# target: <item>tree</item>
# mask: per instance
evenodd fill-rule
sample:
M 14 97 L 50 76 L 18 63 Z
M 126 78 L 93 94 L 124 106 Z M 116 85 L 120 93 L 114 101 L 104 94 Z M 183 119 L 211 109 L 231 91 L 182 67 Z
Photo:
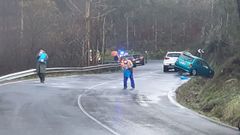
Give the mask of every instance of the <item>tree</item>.
M 239 19 L 240 17 L 240 0 L 236 0 L 237 2 L 238 9 Z

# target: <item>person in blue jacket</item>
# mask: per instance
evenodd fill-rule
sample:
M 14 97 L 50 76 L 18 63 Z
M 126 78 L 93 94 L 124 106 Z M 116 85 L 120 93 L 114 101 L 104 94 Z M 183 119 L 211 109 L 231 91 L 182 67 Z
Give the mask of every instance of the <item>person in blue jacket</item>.
M 37 67 L 36 69 L 38 77 L 39 76 L 41 84 L 42 83 L 46 82 L 45 81 L 45 77 L 47 64 L 48 56 L 46 52 L 42 49 L 41 49 L 38 54 L 37 57 Z
M 130 78 L 132 90 L 133 89 L 135 88 L 135 84 L 133 76 L 133 63 L 129 60 L 125 59 L 125 61 L 124 59 L 122 64 L 121 62 L 121 65 L 123 69 L 123 73 L 124 81 L 123 79 L 124 85 L 124 89 L 127 89 L 127 82 L 128 78 Z

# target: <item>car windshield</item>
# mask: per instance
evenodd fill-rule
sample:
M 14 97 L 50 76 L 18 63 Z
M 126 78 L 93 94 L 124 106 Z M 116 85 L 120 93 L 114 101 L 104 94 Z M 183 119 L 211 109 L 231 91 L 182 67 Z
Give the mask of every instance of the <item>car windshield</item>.
M 140 55 L 133 55 L 134 58 L 137 59 L 135 58 L 140 58 Z
M 209 67 L 209 66 L 205 61 L 201 61 L 202 65 L 202 66 Z
M 190 56 L 183 54 L 182 56 L 184 60 L 191 62 L 195 59 Z
M 167 57 L 178 57 L 182 54 L 178 53 L 171 53 L 167 54 Z

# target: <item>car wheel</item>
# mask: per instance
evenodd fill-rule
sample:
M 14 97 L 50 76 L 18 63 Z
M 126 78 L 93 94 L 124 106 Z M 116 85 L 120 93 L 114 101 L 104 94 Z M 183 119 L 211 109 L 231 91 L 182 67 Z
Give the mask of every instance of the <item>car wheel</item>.
M 165 65 L 163 71 L 166 72 L 168 71 L 168 67 L 166 66 Z
M 178 73 L 181 77 L 183 75 L 183 71 L 182 70 L 178 70 Z
M 208 77 L 212 79 L 214 76 L 213 74 Z
M 191 73 L 191 75 L 196 76 L 197 74 L 197 70 L 195 69 L 193 69 Z
M 142 61 L 142 65 L 145 65 L 145 61 Z

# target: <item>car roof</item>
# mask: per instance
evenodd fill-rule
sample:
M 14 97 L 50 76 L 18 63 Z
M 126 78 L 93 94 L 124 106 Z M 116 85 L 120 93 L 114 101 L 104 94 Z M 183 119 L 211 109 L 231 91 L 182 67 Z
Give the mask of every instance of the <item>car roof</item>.
M 122 56 L 125 57 L 133 57 L 133 55 L 125 55 L 127 56 Z
M 172 53 L 182 53 L 184 52 L 174 51 L 170 51 L 172 52 L 168 51 L 167 54 Z

